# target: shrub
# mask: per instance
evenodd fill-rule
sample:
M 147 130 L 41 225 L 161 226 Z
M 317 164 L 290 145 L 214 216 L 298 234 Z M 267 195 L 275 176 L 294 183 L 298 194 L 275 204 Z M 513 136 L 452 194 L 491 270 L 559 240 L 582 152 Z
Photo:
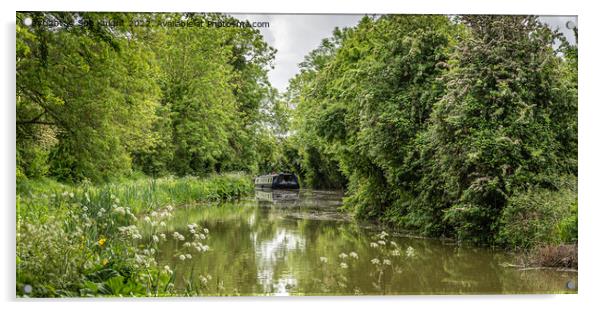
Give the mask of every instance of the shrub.
M 570 208 L 570 216 L 566 217 L 560 222 L 558 226 L 560 237 L 563 242 L 572 243 L 577 242 L 578 238 L 578 205 L 576 200 Z
M 501 215 L 499 222 L 499 232 L 497 236 L 497 243 L 513 247 L 529 248 L 548 243 L 557 244 L 563 242 L 575 242 L 577 238 L 577 193 L 575 188 L 565 187 L 558 190 L 552 189 L 537 188 L 514 194 L 509 200 Z M 575 185 L 577 180 L 573 178 Z

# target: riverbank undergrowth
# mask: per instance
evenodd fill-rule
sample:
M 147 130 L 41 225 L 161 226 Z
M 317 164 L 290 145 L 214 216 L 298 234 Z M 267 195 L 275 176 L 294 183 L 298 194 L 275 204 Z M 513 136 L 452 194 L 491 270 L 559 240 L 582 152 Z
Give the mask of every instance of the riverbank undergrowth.
M 65 185 L 49 179 L 33 180 L 23 180 L 17 184 L 17 295 L 41 297 L 110 295 L 117 296 L 159 296 L 172 295 L 174 272 L 169 266 L 158 266 L 155 259 L 159 243 L 166 239 L 167 225 L 175 206 L 206 202 L 237 199 L 253 190 L 251 177 L 241 174 L 228 174 L 199 178 L 194 177 L 153 179 L 144 178 L 100 185 L 85 183 L 78 185 Z M 209 233 L 206 229 L 192 225 L 188 232 L 168 237 L 189 239 L 194 246 L 177 255 L 185 259 L 208 250 L 206 240 Z

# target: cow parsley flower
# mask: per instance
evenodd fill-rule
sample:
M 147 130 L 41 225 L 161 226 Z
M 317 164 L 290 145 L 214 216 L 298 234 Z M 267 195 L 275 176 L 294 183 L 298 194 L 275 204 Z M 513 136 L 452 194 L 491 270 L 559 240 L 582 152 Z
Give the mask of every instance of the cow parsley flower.
M 409 246 L 406 250 L 406 256 L 409 257 L 414 257 L 415 255 L 415 251 L 413 247 Z

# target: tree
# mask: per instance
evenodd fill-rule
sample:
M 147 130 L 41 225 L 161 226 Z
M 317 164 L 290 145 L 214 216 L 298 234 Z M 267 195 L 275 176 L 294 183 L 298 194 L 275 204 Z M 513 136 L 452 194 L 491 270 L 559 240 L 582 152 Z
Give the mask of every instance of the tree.
M 158 103 L 158 89 L 154 79 L 153 65 L 144 56 L 146 48 L 134 39 L 128 39 L 122 28 L 109 26 L 101 26 L 101 20 L 109 18 L 119 19 L 121 15 L 88 13 L 34 13 L 32 27 L 27 27 L 18 22 L 17 40 L 19 48 L 17 54 L 17 147 L 20 159 L 37 149 L 43 149 L 42 161 L 48 161 L 49 173 L 61 180 L 79 180 L 86 178 L 98 180 L 126 172 L 130 169 L 129 150 L 147 148 L 151 143 L 146 135 L 150 130 L 153 117 L 144 112 L 154 110 Z M 18 16 L 21 20 L 25 16 L 19 12 Z

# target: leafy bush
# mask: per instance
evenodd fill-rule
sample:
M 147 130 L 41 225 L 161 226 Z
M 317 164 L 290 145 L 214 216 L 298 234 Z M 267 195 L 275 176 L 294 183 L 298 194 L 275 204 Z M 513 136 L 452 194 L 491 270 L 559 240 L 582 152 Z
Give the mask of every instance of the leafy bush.
M 559 222 L 558 227 L 559 233 L 561 241 L 568 243 L 572 243 L 577 242 L 578 238 L 578 205 L 576 200 L 571 206 L 570 211 L 570 215 Z
M 575 242 L 577 238 L 577 197 L 576 186 L 570 186 L 558 190 L 541 188 L 528 190 L 514 195 L 509 199 L 508 204 L 500 215 L 499 226 L 499 231 L 496 242 L 513 247 L 530 248 L 544 244 L 557 244 L 565 242 Z

